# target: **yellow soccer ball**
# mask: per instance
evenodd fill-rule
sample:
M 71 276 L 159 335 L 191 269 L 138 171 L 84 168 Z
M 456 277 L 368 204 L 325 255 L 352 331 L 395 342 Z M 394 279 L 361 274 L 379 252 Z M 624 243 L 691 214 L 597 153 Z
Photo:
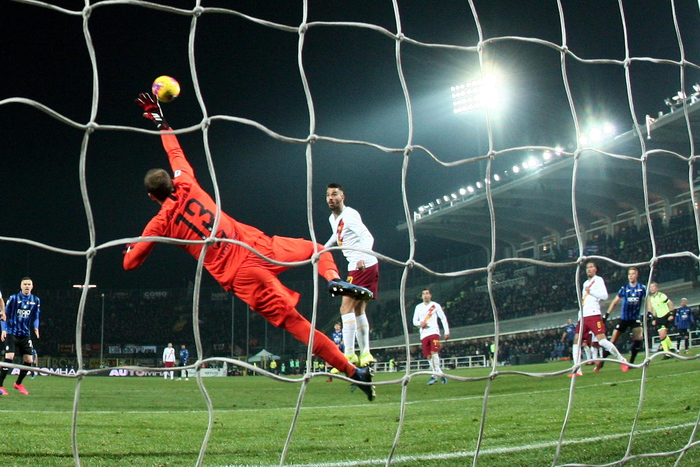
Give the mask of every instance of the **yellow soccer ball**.
M 172 101 L 180 95 L 180 85 L 177 80 L 172 77 L 164 75 L 155 79 L 152 85 L 152 94 L 161 102 L 167 103 Z

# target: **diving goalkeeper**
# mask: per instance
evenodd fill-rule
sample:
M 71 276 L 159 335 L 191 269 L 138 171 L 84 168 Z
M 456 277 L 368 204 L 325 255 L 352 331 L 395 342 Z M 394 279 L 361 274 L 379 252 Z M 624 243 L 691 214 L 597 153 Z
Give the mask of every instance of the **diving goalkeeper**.
M 208 247 L 204 259 L 204 266 L 226 291 L 231 291 L 272 324 L 288 331 L 298 340 L 308 345 L 312 324 L 295 309 L 300 295 L 282 285 L 277 275 L 289 268 L 266 261 L 242 246 L 226 242 L 216 242 Z M 173 176 L 164 169 L 150 169 L 144 180 L 149 197 L 161 206 L 159 212 L 145 227 L 141 237 L 159 236 L 188 240 L 206 240 L 211 236 L 218 208 L 213 200 L 196 181 L 193 170 L 173 133 L 161 133 L 161 139 L 169 160 Z M 310 259 L 314 253 L 314 243 L 308 240 L 276 236 L 270 237 L 255 227 L 240 223 L 220 210 L 220 218 L 215 237 L 219 239 L 232 239 L 248 245 L 267 257 L 280 262 L 296 262 Z M 369 368 L 356 368 L 327 336 L 315 329 L 314 336 L 313 353 L 358 382 L 370 383 L 372 379 Z M 356 299 L 369 300 L 373 298 L 372 291 L 341 280 L 331 252 L 320 252 L 318 265 L 319 273 L 328 281 L 330 295 L 335 296 L 349 296 Z M 157 101 L 151 94 L 141 93 L 135 102 L 144 110 L 143 117 L 152 120 L 160 131 L 170 130 Z M 123 262 L 124 269 L 131 270 L 141 265 L 154 247 L 156 242 L 140 241 L 127 246 Z M 204 244 L 178 245 L 196 258 L 200 258 Z M 371 402 L 375 397 L 373 386 L 359 384 Z M 323 250 L 323 245 L 317 244 L 317 251 Z

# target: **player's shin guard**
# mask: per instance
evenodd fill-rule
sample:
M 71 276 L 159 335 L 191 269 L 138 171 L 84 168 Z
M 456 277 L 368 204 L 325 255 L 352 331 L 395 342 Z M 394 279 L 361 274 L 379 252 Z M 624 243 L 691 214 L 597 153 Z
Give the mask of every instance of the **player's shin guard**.
M 329 337 L 317 330 L 314 333 L 313 353 L 333 367 L 343 372 L 348 376 L 352 376 L 355 371 L 355 366 L 351 364 Z M 279 326 L 286 330 L 302 343 L 308 345 L 311 326 L 310 322 L 295 310 L 295 313 L 287 317 Z
M 4 381 L 10 369 L 7 367 L 3 366 L 0 370 L 0 386 L 4 386 Z M 10 359 L 6 358 L 5 361 L 7 363 L 12 363 L 14 359 Z
M 600 346 L 604 348 L 606 350 L 612 355 L 619 360 L 620 359 L 622 359 L 622 357 L 615 345 L 607 339 L 603 339 L 599 341 Z
M 318 268 L 319 274 L 323 277 L 328 281 L 340 278 L 336 263 L 335 262 L 331 253 L 327 251 L 320 253 L 319 257 Z
M 22 369 L 21 371 L 20 369 L 19 375 L 17 379 L 16 384 L 22 384 L 23 379 L 25 378 L 28 373 L 28 370 L 26 370 Z
M 362 314 L 356 317 L 356 321 L 357 325 L 356 336 L 360 353 L 370 353 L 369 336 L 369 332 L 370 326 L 366 314 Z
M 441 375 L 443 374 L 441 367 L 440 359 L 439 354 L 436 353 L 432 355 L 433 364 L 432 365 L 435 372 Z
M 580 363 L 581 359 L 581 348 L 580 344 L 573 344 L 572 348 L 573 360 L 574 365 L 578 365 Z
M 356 337 L 357 323 L 355 314 L 351 312 L 341 315 L 342 325 L 342 329 L 344 348 L 345 355 L 353 355 L 355 352 L 355 341 Z
M 630 363 L 634 363 L 636 357 L 642 347 L 642 341 L 640 340 L 633 340 L 632 342 L 632 346 L 630 356 Z

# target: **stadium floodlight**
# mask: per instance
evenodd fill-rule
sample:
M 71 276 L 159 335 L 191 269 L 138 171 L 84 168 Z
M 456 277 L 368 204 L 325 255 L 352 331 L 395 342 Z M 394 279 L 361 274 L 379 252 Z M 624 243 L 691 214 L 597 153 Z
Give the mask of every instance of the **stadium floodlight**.
M 500 176 L 498 174 L 494 174 L 493 179 L 494 177 L 494 180 L 498 182 L 499 180 L 500 182 Z
M 452 193 L 451 196 L 451 198 L 455 200 L 459 198 L 458 197 L 456 193 Z
M 479 189 L 483 188 L 482 187 L 482 183 L 479 181 L 480 182 L 476 182 L 476 187 Z
M 467 191 L 470 193 L 474 193 L 475 190 L 473 186 L 472 187 L 471 185 L 467 187 Z
M 445 202 L 449 202 L 450 201 L 450 197 L 446 195 L 445 196 L 444 194 L 443 199 Z
M 520 167 L 516 165 L 515 164 L 512 168 L 512 171 L 515 173 L 519 173 L 520 171 Z
M 500 89 L 501 79 L 497 74 L 493 73 L 484 74 L 481 78 L 451 87 L 453 103 L 453 113 L 457 114 L 471 111 L 483 108 L 497 108 L 500 102 Z
M 461 188 L 459 189 L 459 193 L 461 196 L 465 196 L 467 193 L 467 189 L 463 188 Z
M 548 150 L 546 151 L 544 151 L 542 155 L 543 159 L 543 160 L 548 161 L 552 158 L 552 153 Z

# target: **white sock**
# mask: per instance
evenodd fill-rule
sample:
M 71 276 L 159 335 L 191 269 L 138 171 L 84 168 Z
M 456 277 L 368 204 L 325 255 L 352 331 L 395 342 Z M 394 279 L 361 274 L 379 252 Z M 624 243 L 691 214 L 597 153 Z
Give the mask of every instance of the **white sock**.
M 591 358 L 591 351 L 590 346 L 587 346 L 583 348 L 586 358 L 586 360 L 590 360 Z
M 353 312 L 341 315 L 342 325 L 342 330 L 344 345 L 344 354 L 347 356 L 355 354 L 355 337 L 357 328 L 356 317 Z
M 433 364 L 433 368 L 435 372 L 441 375 L 443 374 L 441 367 L 439 354 L 436 353 L 432 355 Z
M 573 344 L 572 350 L 573 358 L 574 365 L 578 365 L 580 363 L 581 359 L 580 348 L 580 344 Z
M 622 360 L 623 358 L 614 344 L 607 339 L 603 339 L 599 341 L 599 344 L 612 355 L 619 360 Z
M 370 328 L 368 320 L 366 314 L 362 314 L 356 317 L 357 328 L 356 331 L 356 336 L 360 353 L 369 353 L 370 351 L 369 338 Z

